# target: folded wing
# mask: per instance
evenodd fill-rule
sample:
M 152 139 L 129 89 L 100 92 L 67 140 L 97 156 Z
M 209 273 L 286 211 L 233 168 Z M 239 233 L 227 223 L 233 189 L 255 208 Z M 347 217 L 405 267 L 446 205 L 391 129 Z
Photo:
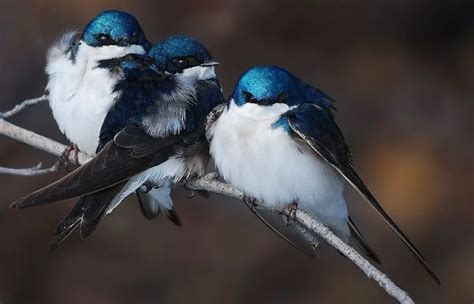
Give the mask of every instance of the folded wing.
M 305 141 L 317 154 L 325 160 L 351 184 L 376 210 L 395 233 L 410 250 L 425 269 L 438 284 L 439 280 L 423 256 L 398 226 L 385 211 L 368 189 L 353 168 L 349 149 L 346 143 L 342 133 L 335 122 L 332 113 L 328 108 L 309 103 L 300 105 L 286 114 L 290 129 L 294 132 L 294 138 Z
M 182 137 L 177 135 L 173 135 L 166 138 L 157 139 L 150 136 L 143 131 L 136 127 L 126 127 L 95 156 L 91 161 L 55 182 L 43 188 L 21 198 L 12 203 L 11 207 L 16 208 L 22 208 L 40 205 L 68 199 L 97 192 L 115 185 L 122 183 L 124 181 L 150 167 L 155 166 L 167 160 L 173 151 L 173 145 L 181 141 Z

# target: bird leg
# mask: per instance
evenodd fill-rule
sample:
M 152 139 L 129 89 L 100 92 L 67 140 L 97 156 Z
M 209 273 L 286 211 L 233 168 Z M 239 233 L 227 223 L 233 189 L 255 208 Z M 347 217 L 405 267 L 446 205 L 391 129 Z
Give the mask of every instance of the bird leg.
M 70 144 L 63 152 L 59 159 L 60 162 L 68 172 L 73 170 L 69 166 L 73 165 L 79 166 L 79 154 L 80 150 L 76 144 Z M 72 155 L 74 155 L 74 162 L 70 161 Z

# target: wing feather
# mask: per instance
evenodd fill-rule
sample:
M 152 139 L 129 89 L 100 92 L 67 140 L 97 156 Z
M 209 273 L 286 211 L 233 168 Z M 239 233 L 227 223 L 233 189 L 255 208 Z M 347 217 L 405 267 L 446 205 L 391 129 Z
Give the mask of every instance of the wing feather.
M 126 128 L 116 136 L 118 144 L 113 141 L 109 142 L 91 161 L 55 182 L 43 188 L 21 198 L 12 203 L 11 207 L 18 208 L 22 208 L 60 201 L 72 198 L 97 192 L 125 181 L 134 175 L 163 162 L 173 153 L 174 149 L 173 145 L 179 142 L 182 138 L 178 135 L 170 136 L 164 139 L 155 139 L 143 133 L 140 141 L 136 137 L 136 130 L 130 131 L 130 128 Z M 130 144 L 126 145 L 129 133 L 133 133 L 134 137 Z

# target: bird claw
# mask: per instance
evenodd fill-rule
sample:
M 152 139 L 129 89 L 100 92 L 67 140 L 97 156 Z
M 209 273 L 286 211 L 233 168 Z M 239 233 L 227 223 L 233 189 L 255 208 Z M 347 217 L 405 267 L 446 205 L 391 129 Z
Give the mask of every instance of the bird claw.
M 72 171 L 73 170 L 69 167 L 72 165 L 79 166 L 79 154 L 80 150 L 76 144 L 70 144 L 63 152 L 59 159 L 59 161 L 64 167 L 68 172 Z M 74 162 L 69 161 L 73 152 L 74 154 Z
M 258 206 L 257 201 L 255 198 L 245 195 L 244 194 L 243 200 L 249 207 L 253 209 L 254 208 Z
M 298 204 L 297 202 L 293 202 L 289 204 L 288 204 L 284 210 L 284 214 L 285 214 L 284 218 L 286 219 L 286 225 L 289 226 L 290 226 L 292 221 L 294 221 L 296 217 L 296 213 L 298 210 Z

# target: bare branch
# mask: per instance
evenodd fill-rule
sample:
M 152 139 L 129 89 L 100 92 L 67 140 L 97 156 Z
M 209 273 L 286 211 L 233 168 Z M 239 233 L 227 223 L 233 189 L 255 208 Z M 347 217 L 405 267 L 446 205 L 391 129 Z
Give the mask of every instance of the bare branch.
M 61 162 L 59 160 L 52 166 L 48 168 L 42 168 L 42 163 L 38 163 L 36 166 L 29 168 L 25 168 L 21 169 L 13 168 L 0 167 L 0 174 L 20 175 L 21 176 L 31 176 L 47 174 L 58 171 L 59 170 L 61 166 Z
M 64 145 L 45 137 L 28 130 L 22 128 L 8 122 L 0 118 L 0 134 L 7 136 L 13 139 L 24 143 L 54 155 L 61 157 L 63 153 L 68 147 Z M 84 153 L 78 152 L 77 159 L 80 165 L 84 164 L 91 159 L 90 157 Z M 72 163 L 76 163 L 76 158 L 72 155 L 68 155 L 69 159 L 68 160 Z
M 282 214 L 295 219 L 303 228 L 313 231 L 333 246 L 348 258 L 366 274 L 370 278 L 374 279 L 390 295 L 396 299 L 401 303 L 407 304 L 414 303 L 407 293 L 394 284 L 387 276 L 376 268 L 355 250 L 339 238 L 325 226 L 301 210 L 292 211 L 286 210 L 271 210 L 274 212 Z M 6 136 L 57 156 L 61 156 L 66 146 L 47 138 L 9 123 L 0 118 L 0 133 Z M 202 177 L 188 181 L 184 186 L 189 190 L 199 190 L 212 192 L 234 198 L 243 200 L 244 194 L 240 191 L 224 183 L 217 180 L 219 174 L 215 173 L 209 173 Z M 82 153 L 78 153 L 78 163 L 82 165 L 91 159 L 90 157 Z M 69 156 L 70 162 L 75 162 L 75 157 Z
M 48 100 L 48 97 L 46 93 L 45 95 L 35 98 L 25 100 L 19 104 L 18 104 L 12 109 L 8 111 L 4 112 L 0 112 L 0 118 L 4 118 L 3 119 L 11 117 L 22 111 L 24 109 L 29 106 L 34 105 L 40 102 Z
M 307 229 L 316 233 L 347 257 L 357 266 L 370 278 L 374 279 L 390 295 L 400 302 L 405 304 L 414 303 L 407 293 L 394 284 L 387 276 L 375 267 L 354 249 L 339 238 L 328 228 L 313 218 L 307 213 L 301 210 L 292 211 L 288 210 L 271 210 L 271 211 L 280 213 L 293 218 Z M 191 190 L 202 190 L 216 193 L 243 200 L 244 193 L 228 185 L 217 180 L 217 173 L 209 173 L 203 177 L 186 182 L 185 188 Z M 263 208 L 260 204 L 257 207 Z

